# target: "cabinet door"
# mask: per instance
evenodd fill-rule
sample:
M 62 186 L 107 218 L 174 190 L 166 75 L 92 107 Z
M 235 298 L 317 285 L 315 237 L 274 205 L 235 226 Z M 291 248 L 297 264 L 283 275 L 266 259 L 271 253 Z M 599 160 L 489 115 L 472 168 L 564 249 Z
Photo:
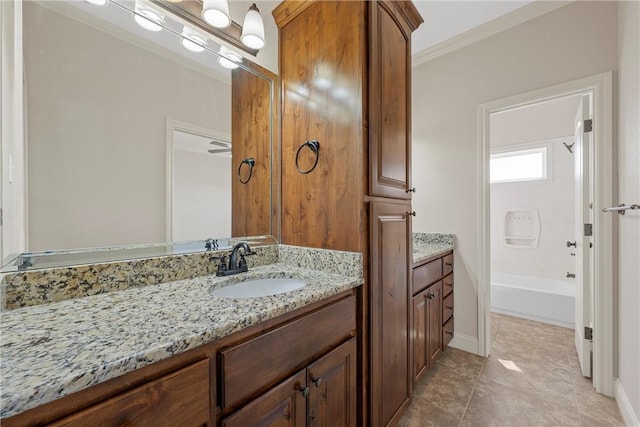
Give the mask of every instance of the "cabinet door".
M 271 82 L 243 69 L 239 68 L 232 71 L 232 130 L 231 193 L 232 208 L 231 213 L 231 236 L 277 235 L 271 227 L 272 198 L 271 184 L 272 169 L 271 118 L 272 114 L 271 103 Z M 242 162 L 250 158 L 254 159 L 253 166 Z M 218 148 L 212 145 L 211 148 Z
M 403 410 L 409 404 L 412 371 L 411 364 L 409 324 L 411 312 L 411 295 L 409 291 L 409 280 L 410 216 L 408 212 L 412 209 L 408 203 L 392 203 L 372 202 L 370 207 L 371 229 L 371 287 L 370 291 L 371 305 L 371 367 L 371 424 L 375 426 L 397 421 Z
M 411 199 L 410 186 L 410 94 L 411 72 L 410 61 L 411 57 L 410 46 L 411 29 L 399 16 L 392 2 L 375 1 L 371 3 L 370 78 L 369 138 L 370 144 L 370 195 L 406 199 Z
M 427 339 L 427 356 L 429 360 L 429 366 L 432 366 L 436 359 L 440 354 L 442 347 L 442 282 L 440 281 L 431 286 L 427 290 L 427 314 L 428 318 L 427 325 L 428 330 Z
M 366 64 L 366 8 L 366 3 L 354 1 L 283 2 L 285 8 L 304 4 L 302 12 L 286 22 L 280 29 L 280 72 L 282 92 L 282 180 L 282 244 L 361 252 L 363 248 L 362 236 L 366 234 L 365 211 L 363 200 L 366 190 L 364 183 L 365 172 L 363 112 Z M 316 139 L 320 144 L 317 156 L 303 143 Z M 316 169 L 306 175 L 298 171 L 296 161 L 303 172 L 312 168 L 317 157 Z
M 306 371 L 301 371 L 269 391 L 222 421 L 221 426 L 226 427 L 239 427 L 256 426 L 265 427 L 269 426 L 286 427 L 296 426 L 301 427 L 306 425 L 306 398 L 302 392 L 306 387 Z
M 48 425 L 55 426 L 125 426 L 129 425 L 154 427 L 159 426 L 200 426 L 209 425 L 210 418 L 209 359 L 205 359 L 171 374 L 165 376 L 72 415 Z
M 307 383 L 310 389 L 308 400 L 308 414 L 309 426 L 328 427 L 356 427 L 356 371 L 357 367 L 356 352 L 356 339 L 352 338 L 317 361 L 309 366 L 307 373 Z
M 428 363 L 427 356 L 427 303 L 428 299 L 426 298 L 427 290 L 425 290 L 413 298 L 413 335 L 414 377 L 414 383 L 417 383 L 422 376 L 426 371 Z

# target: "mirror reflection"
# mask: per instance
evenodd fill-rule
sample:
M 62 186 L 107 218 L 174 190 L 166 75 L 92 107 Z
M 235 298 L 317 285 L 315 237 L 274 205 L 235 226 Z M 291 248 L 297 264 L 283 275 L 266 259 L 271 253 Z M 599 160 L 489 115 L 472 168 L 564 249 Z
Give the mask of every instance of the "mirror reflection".
M 241 152 L 247 135 L 255 138 L 256 133 L 246 129 L 252 122 L 232 126 L 232 115 L 248 119 L 247 106 L 253 99 L 234 100 L 232 81 L 246 79 L 260 80 L 267 91 L 266 104 L 254 109 L 268 118 L 261 118 L 260 140 L 250 142 L 267 151 L 268 158 L 255 161 L 264 170 L 259 195 L 253 194 L 253 199 L 265 199 L 270 216 L 271 190 L 270 177 L 273 79 L 236 63 L 239 58 L 228 54 L 226 61 L 219 61 L 220 46 L 209 40 L 206 49 L 184 49 L 183 23 L 165 16 L 164 31 L 146 31 L 132 19 L 134 2 L 111 1 L 100 8 L 86 2 L 56 2 L 23 2 L 23 33 L 27 231 L 27 252 L 135 245 L 247 235 L 271 235 L 271 219 L 267 217 L 257 229 L 247 233 L 232 224 L 232 182 L 238 162 L 255 154 Z

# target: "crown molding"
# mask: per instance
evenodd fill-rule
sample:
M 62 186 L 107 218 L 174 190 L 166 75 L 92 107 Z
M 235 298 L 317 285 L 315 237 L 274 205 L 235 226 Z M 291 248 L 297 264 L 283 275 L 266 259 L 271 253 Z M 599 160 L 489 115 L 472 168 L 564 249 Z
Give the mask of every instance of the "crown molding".
M 529 4 L 456 36 L 432 47 L 412 55 L 412 66 L 417 66 L 444 55 L 504 31 L 570 4 L 575 0 L 560 0 L 556 1 L 535 1 Z

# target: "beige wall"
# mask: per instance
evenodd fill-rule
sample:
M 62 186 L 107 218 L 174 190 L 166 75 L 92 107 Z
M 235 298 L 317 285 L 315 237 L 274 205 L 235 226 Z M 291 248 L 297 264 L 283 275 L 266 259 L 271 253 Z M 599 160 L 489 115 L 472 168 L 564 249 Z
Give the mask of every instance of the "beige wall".
M 72 20 L 31 2 L 24 2 L 24 31 L 28 154 L 28 201 L 29 251 L 156 242 L 165 242 L 165 124 L 167 118 L 230 134 L 231 114 L 229 85 Z
M 478 191 L 477 168 L 478 161 L 477 122 L 477 106 L 487 102 L 596 74 L 617 68 L 617 4 L 613 2 L 577 2 L 479 42 L 415 67 L 413 71 L 413 130 L 413 182 L 417 189 L 413 202 L 417 215 L 414 221 L 414 231 L 455 233 L 457 237 L 455 279 L 456 333 L 471 340 L 477 339 L 478 271 L 478 214 L 477 209 Z
M 639 55 L 640 49 L 640 4 L 636 1 L 626 1 L 620 3 L 618 16 L 619 22 L 618 52 L 620 61 L 618 87 L 618 196 L 614 199 L 619 203 L 640 203 L 640 87 L 639 83 L 640 75 Z M 635 416 L 635 420 L 627 419 L 628 423 L 634 422 L 639 426 L 640 413 L 640 262 L 640 211 L 631 211 L 623 216 L 618 216 L 619 235 L 618 240 L 618 375 L 623 390 L 631 406 L 631 416 Z

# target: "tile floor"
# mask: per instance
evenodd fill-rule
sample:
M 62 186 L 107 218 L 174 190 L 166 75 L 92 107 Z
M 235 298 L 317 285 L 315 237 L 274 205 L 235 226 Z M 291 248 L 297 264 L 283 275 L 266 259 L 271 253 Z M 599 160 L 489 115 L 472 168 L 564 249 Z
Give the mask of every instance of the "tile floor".
M 573 340 L 573 330 L 514 317 L 492 314 L 492 354 L 488 359 L 449 347 L 440 357 L 436 364 L 415 388 L 412 403 L 398 425 L 403 427 L 453 426 L 468 427 L 503 426 L 526 427 L 561 426 L 590 427 L 625 426 L 614 399 L 595 393 L 590 381 L 581 375 Z

